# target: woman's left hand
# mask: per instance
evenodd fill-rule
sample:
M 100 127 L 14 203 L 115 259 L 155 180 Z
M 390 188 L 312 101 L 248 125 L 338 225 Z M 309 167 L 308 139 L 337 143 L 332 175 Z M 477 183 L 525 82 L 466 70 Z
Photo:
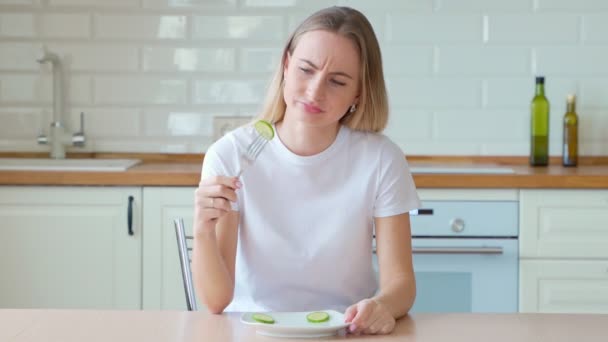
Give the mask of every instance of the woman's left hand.
M 351 333 L 376 334 L 388 334 L 392 332 L 395 326 L 395 319 L 386 307 L 379 301 L 372 299 L 364 299 L 348 308 L 345 313 L 345 323 L 351 323 L 346 330 Z

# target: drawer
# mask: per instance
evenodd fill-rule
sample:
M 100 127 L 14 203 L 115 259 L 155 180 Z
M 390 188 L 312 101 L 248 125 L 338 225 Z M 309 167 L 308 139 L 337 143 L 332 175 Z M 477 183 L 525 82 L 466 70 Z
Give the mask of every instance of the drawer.
M 484 237 L 501 236 L 516 237 L 518 233 L 518 201 L 471 201 L 459 200 L 457 201 L 423 201 L 419 214 L 411 217 L 412 234 L 417 237 L 432 236 L 455 237 L 459 236 L 468 237 Z
M 603 261 L 599 260 L 520 260 L 520 312 L 567 313 L 608 313 L 608 260 Z
M 597 258 L 608 257 L 608 190 L 521 190 L 520 195 L 520 249 L 522 258 L 550 257 L 571 258 Z

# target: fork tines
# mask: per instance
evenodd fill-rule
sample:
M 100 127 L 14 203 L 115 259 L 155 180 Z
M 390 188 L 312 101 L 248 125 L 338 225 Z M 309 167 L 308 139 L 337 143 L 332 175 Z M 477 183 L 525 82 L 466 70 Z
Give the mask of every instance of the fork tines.
M 252 159 L 256 159 L 259 154 L 262 150 L 268 140 L 263 137 L 259 134 L 255 139 L 250 145 L 246 153 L 248 157 Z

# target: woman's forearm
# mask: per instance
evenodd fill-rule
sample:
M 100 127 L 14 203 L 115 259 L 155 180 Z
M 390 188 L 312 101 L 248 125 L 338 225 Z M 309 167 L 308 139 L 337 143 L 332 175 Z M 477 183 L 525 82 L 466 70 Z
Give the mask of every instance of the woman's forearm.
M 395 319 L 397 319 L 407 314 L 413 305 L 416 294 L 416 288 L 415 281 L 405 276 L 397 277 L 383 287 L 377 295 L 371 298 L 379 302 L 389 310 Z
M 221 313 L 228 305 L 232 301 L 234 290 L 234 280 L 229 271 L 219 249 L 216 235 L 214 229 L 203 234 L 195 235 L 192 256 L 192 272 L 194 285 L 197 295 L 211 313 Z

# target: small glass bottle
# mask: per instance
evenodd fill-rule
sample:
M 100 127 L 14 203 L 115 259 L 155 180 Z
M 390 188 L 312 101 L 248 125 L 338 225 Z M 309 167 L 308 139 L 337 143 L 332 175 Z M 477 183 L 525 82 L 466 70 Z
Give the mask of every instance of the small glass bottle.
M 575 95 L 571 94 L 567 96 L 567 109 L 563 119 L 563 133 L 562 156 L 562 162 L 563 166 L 577 166 L 578 158 L 578 117 L 576 113 L 575 102 L 576 100 Z
M 549 102 L 545 95 L 545 80 L 542 76 L 536 78 L 535 95 L 532 100 L 531 105 L 531 130 L 530 153 L 530 166 L 544 166 L 548 165 L 549 159 Z

